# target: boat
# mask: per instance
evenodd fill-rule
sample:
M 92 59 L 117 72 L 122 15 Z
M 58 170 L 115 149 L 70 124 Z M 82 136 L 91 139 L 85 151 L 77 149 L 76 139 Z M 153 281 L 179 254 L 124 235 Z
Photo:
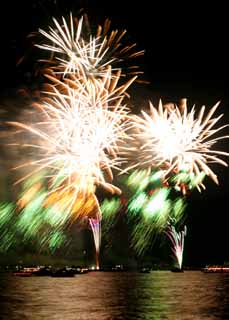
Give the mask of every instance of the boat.
M 140 269 L 140 273 L 150 273 L 151 271 L 151 269 L 147 267 L 143 267 Z
M 85 267 L 77 266 L 73 266 L 69 268 L 65 268 L 70 271 L 70 270 L 75 274 L 84 274 L 89 272 L 89 269 Z
M 169 271 L 178 273 L 182 273 L 185 271 L 183 269 L 177 268 L 173 268 Z
M 35 272 L 36 272 L 40 269 L 36 267 L 24 267 L 24 268 L 13 273 L 15 276 L 26 277 L 32 276 L 34 273 Z
M 200 270 L 203 272 L 206 273 L 229 273 L 229 266 L 211 265 L 213 266 L 207 266 Z
M 71 269 L 63 268 L 52 272 L 51 277 L 74 277 L 75 275 L 75 274 Z
M 25 272 L 21 270 L 22 271 L 14 272 L 14 274 L 15 276 L 26 277 L 32 276 L 32 272 Z
M 36 276 L 50 276 L 52 275 L 52 271 L 50 267 L 41 267 L 37 269 L 38 270 L 33 271 L 33 275 Z

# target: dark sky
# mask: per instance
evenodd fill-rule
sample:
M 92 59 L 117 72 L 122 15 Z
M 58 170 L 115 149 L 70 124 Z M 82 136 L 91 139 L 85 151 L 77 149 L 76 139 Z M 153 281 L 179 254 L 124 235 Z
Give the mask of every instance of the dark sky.
M 144 70 L 146 74 L 152 81 L 152 85 L 157 89 L 167 91 L 168 96 L 171 92 L 178 91 L 187 94 L 191 91 L 196 95 L 206 94 L 214 97 L 223 99 L 227 92 L 227 87 L 223 80 L 227 75 L 228 68 L 227 63 L 228 52 L 227 45 L 227 24 L 223 7 L 195 5 L 195 1 L 188 5 L 182 6 L 175 3 L 167 4 L 155 2 L 154 4 L 146 0 L 135 2 L 128 0 L 123 1 L 117 0 L 113 2 L 102 0 L 73 1 L 53 0 L 28 1 L 23 0 L 16 2 L 13 6 L 10 1 L 5 3 L 5 7 L 1 9 L 1 56 L 11 62 L 10 68 L 14 68 L 15 60 L 23 52 L 26 35 L 40 27 L 45 28 L 50 22 L 52 16 L 59 16 L 67 14 L 71 10 L 75 12 L 82 7 L 86 8 L 93 20 L 102 21 L 107 17 L 111 18 L 114 27 L 121 29 L 126 28 L 130 37 L 139 44 L 139 48 L 146 49 Z M 2 69 L 7 70 L 6 65 L 2 60 Z
M 25 79 L 23 74 L 29 69 L 28 64 L 24 70 L 16 67 L 16 62 L 26 49 L 26 36 L 40 27 L 45 28 L 50 22 L 52 16 L 59 17 L 84 7 L 95 20 L 102 21 L 106 18 L 110 18 L 114 27 L 127 29 L 131 42 L 137 42 L 138 48 L 146 50 L 144 58 L 140 60 L 141 68 L 145 73 L 145 78 L 150 81 L 149 85 L 138 90 L 145 100 L 149 98 L 156 99 L 160 97 L 165 101 L 177 100 L 184 97 L 188 98 L 191 104 L 213 106 L 218 100 L 222 101 L 218 111 L 225 114 L 223 123 L 229 123 L 229 68 L 228 35 L 229 29 L 226 14 L 227 10 L 222 6 L 210 5 L 202 6 L 193 2 L 184 2 L 183 6 L 175 2 L 141 0 L 137 1 L 124 0 L 106 1 L 93 0 L 83 1 L 24 0 L 12 2 L 7 1 L 1 11 L 0 27 L 1 45 L 1 91 L 7 93 L 7 89 L 21 85 Z M 190 263 L 198 261 L 229 261 L 228 244 L 229 240 L 228 223 L 228 171 L 216 165 L 215 169 L 219 176 L 220 186 L 215 185 L 210 181 L 206 182 L 206 190 L 201 193 L 195 192 L 189 197 L 188 217 L 188 231 L 186 249 L 186 258 Z M 221 146 L 228 151 L 228 141 Z

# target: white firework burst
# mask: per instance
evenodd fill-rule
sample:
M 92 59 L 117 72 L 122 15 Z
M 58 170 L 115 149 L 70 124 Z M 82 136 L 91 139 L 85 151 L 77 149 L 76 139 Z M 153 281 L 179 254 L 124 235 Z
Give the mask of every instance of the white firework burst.
M 227 162 L 221 159 L 220 156 L 229 156 L 228 152 L 213 149 L 213 147 L 218 141 L 229 137 L 228 135 L 218 136 L 214 136 L 220 131 L 229 125 L 225 125 L 215 128 L 216 123 L 222 118 L 222 114 L 214 118 L 212 117 L 217 108 L 219 103 L 212 107 L 204 118 L 205 107 L 202 106 L 197 116 L 194 105 L 189 113 L 185 98 L 180 106 L 173 104 L 163 106 L 161 100 L 157 110 L 150 102 L 150 113 L 142 112 L 142 116 L 133 116 L 131 126 L 135 128 L 132 141 L 132 148 L 129 147 L 123 152 L 129 155 L 130 161 L 129 167 L 125 170 L 136 167 L 146 167 L 150 168 L 155 167 L 161 168 L 165 170 L 165 177 L 172 173 L 177 173 L 182 170 L 199 175 L 202 172 L 209 176 L 215 183 L 219 183 L 217 177 L 208 164 L 211 163 L 216 163 L 227 166 Z M 133 158 L 137 159 L 134 162 Z
M 83 31 L 84 23 L 84 17 L 82 16 L 79 20 L 75 18 L 75 20 L 70 13 L 70 20 L 69 25 L 63 16 L 61 24 L 53 17 L 54 27 L 49 27 L 49 33 L 39 28 L 39 32 L 52 43 L 48 44 L 37 45 L 39 48 L 50 51 L 55 57 L 58 63 L 54 68 L 57 73 L 61 73 L 65 75 L 70 74 L 77 74 L 78 78 L 83 77 L 91 78 L 104 77 L 104 75 L 108 66 L 112 66 L 117 62 L 123 61 L 127 58 L 132 58 L 143 55 L 144 51 L 131 52 L 136 44 L 124 46 L 120 42 L 126 32 L 125 30 L 120 32 L 117 30 L 109 32 L 110 25 L 110 21 L 106 20 L 103 28 L 99 25 L 95 36 L 91 33 L 85 35 Z M 143 72 L 132 71 L 137 69 L 137 66 L 131 66 L 132 74 L 136 75 Z
M 25 132 L 32 134 L 34 143 L 20 144 L 19 142 L 20 147 L 28 147 L 36 150 L 37 159 L 22 164 L 14 169 L 25 168 L 33 168 L 30 172 L 17 181 L 18 183 L 24 180 L 30 176 L 44 169 L 52 173 L 52 178 L 60 176 L 65 180 L 65 190 L 75 188 L 76 192 L 80 192 L 84 194 L 90 193 L 96 185 L 100 185 L 113 193 L 115 192 L 120 193 L 119 189 L 111 184 L 112 178 L 112 169 L 118 169 L 122 162 L 117 153 L 117 143 L 124 138 L 127 127 L 128 129 L 126 118 L 128 111 L 126 107 L 119 104 L 113 105 L 108 101 L 104 102 L 106 107 L 102 103 L 98 103 L 93 107 L 89 107 L 79 90 L 75 90 L 69 87 L 66 94 L 63 94 L 54 88 L 53 93 L 44 103 L 35 105 L 42 114 L 42 121 L 28 125 L 24 123 L 14 122 L 8 122 Z

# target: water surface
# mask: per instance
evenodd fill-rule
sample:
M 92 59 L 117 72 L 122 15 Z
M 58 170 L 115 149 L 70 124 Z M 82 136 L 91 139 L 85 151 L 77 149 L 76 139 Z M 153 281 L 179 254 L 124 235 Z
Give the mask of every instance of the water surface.
M 207 274 L 197 271 L 193 272 L 175 273 L 164 271 L 154 271 L 148 274 L 121 272 L 92 272 L 82 275 L 77 275 L 73 278 L 31 277 L 26 278 L 7 275 L 0 275 L 0 319 L 9 320 L 13 319 L 34 320 L 48 319 L 55 320 L 135 320 L 141 319 L 152 320 L 168 319 L 173 320 L 199 320 L 206 319 L 210 320 L 229 319 L 229 274 Z

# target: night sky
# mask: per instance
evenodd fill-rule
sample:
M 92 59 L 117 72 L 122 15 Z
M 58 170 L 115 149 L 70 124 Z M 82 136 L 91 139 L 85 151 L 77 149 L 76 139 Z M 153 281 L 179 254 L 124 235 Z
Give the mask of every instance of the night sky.
M 71 11 L 75 12 L 84 7 L 91 17 L 95 17 L 95 21 L 102 21 L 106 18 L 110 18 L 114 27 L 120 29 L 127 29 L 130 42 L 136 42 L 139 50 L 145 49 L 144 58 L 140 58 L 138 63 L 144 72 L 144 78 L 151 83 L 147 85 L 138 85 L 136 89 L 136 96 L 132 93 L 134 101 L 142 101 L 143 105 L 147 105 L 148 98 L 156 102 L 161 98 L 165 102 L 176 101 L 184 97 L 188 98 L 191 107 L 194 103 L 199 107 L 204 104 L 210 108 L 221 99 L 221 104 L 218 109 L 218 114 L 225 113 L 222 123 L 229 123 L 229 54 L 228 49 L 229 29 L 224 7 L 214 7 L 209 4 L 205 7 L 199 4 L 184 2 L 183 7 L 173 2 L 153 2 L 148 0 L 134 1 L 125 0 L 107 1 L 92 0 L 84 1 L 51 0 L 29 1 L 15 1 L 14 3 L 9 0 L 1 10 L 0 28 L 1 44 L 1 94 L 5 97 L 16 88 L 26 84 L 26 74 L 30 71 L 32 57 L 23 65 L 16 67 L 16 63 L 28 48 L 27 35 L 41 27 L 45 29 L 50 22 L 52 16 L 59 17 L 67 14 Z M 187 222 L 188 232 L 185 245 L 185 263 L 190 264 L 201 264 L 213 262 L 220 263 L 229 261 L 228 202 L 229 195 L 228 170 L 219 166 L 214 166 L 220 182 L 219 186 L 206 179 L 206 190 L 200 194 L 196 190 L 188 197 Z M 228 140 L 219 146 L 228 152 Z

